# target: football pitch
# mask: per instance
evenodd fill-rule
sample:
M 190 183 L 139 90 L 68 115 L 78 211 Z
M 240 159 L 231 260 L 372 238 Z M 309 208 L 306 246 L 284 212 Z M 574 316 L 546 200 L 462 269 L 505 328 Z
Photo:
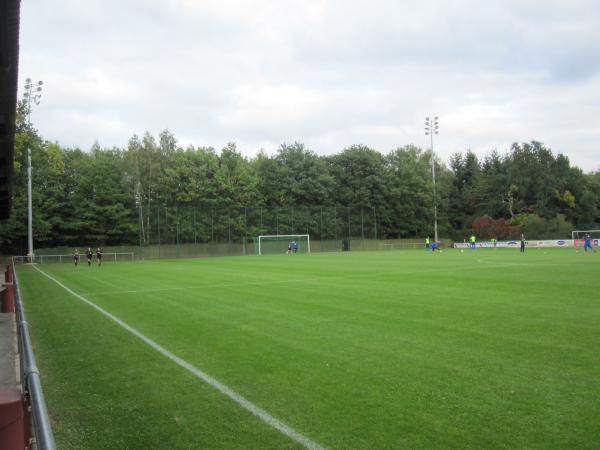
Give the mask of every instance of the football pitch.
M 56 264 L 18 267 L 19 280 L 58 449 L 364 449 L 597 448 L 600 440 L 600 254 L 577 253 L 572 249 L 528 249 L 524 256 L 517 249 L 473 250 L 360 252 L 234 257 L 107 263 L 102 266 Z

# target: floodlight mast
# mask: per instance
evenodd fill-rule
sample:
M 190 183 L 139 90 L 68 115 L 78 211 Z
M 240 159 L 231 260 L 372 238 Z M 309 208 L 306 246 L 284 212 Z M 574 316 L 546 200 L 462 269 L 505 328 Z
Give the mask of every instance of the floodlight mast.
M 26 78 L 25 86 L 24 99 L 26 103 L 26 112 L 27 116 L 28 132 L 31 132 L 31 122 L 32 100 L 35 105 L 39 105 L 41 99 L 42 91 L 43 81 L 32 82 L 31 78 Z M 27 149 L 28 153 L 28 237 L 28 251 L 27 255 L 29 262 L 33 262 L 34 257 L 33 246 L 32 221 L 32 175 L 31 152 L 31 143 L 28 139 Z
M 433 143 L 433 134 L 437 135 L 439 132 L 439 127 L 438 116 L 434 116 L 433 119 L 426 117 L 425 122 L 425 135 L 430 135 L 431 162 L 432 170 L 433 194 L 434 218 L 434 242 L 438 243 L 437 205 L 436 189 L 435 168 L 435 157 Z

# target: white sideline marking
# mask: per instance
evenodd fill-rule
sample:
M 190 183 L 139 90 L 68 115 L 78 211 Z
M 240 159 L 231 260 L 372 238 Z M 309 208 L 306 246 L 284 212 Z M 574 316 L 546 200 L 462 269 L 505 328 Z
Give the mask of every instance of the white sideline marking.
M 291 427 L 275 418 L 266 411 L 248 400 L 230 388 L 191 364 L 177 356 L 123 321 L 84 297 L 78 294 L 53 277 L 49 275 L 34 265 L 33 267 L 38 271 L 61 287 L 76 298 L 87 304 L 108 318 L 112 320 L 161 354 L 187 370 L 200 379 L 210 385 L 245 409 L 261 419 L 265 423 L 310 450 L 325 450 L 323 447 L 298 432 Z

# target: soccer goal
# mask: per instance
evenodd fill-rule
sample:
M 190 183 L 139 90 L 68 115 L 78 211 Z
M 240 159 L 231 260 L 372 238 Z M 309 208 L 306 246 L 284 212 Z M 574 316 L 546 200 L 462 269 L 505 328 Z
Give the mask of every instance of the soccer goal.
M 300 235 L 261 235 L 257 237 L 257 252 L 259 255 L 268 254 L 279 254 L 288 253 L 288 248 L 291 248 L 291 253 L 310 253 L 310 237 L 307 233 Z
M 600 243 L 600 229 L 593 230 L 573 230 L 572 233 L 573 247 L 584 247 L 585 237 L 588 233 L 592 239 L 592 243 L 593 247 L 598 247 Z

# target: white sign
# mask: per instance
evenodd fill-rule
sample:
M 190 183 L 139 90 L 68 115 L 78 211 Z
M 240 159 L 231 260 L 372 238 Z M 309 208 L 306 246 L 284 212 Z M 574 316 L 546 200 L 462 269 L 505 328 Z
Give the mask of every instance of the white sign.
M 524 244 L 528 247 L 573 247 L 573 240 L 567 239 L 563 240 L 526 240 Z M 512 240 L 510 241 L 498 241 L 495 246 L 501 248 L 512 247 L 520 247 L 520 240 Z M 482 241 L 475 244 L 477 248 L 494 248 L 494 243 L 487 241 Z M 471 248 L 471 243 L 455 243 L 453 248 Z

